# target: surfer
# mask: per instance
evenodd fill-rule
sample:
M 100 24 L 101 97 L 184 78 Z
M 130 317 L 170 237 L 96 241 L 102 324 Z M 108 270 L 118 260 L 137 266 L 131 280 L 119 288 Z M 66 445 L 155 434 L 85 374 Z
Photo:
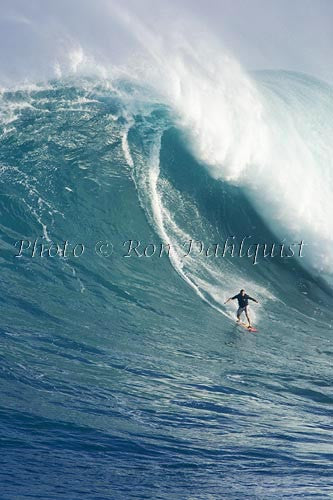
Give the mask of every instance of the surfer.
M 251 322 L 248 313 L 248 301 L 251 300 L 257 303 L 259 302 L 255 299 L 246 294 L 244 289 L 241 289 L 239 294 L 229 298 L 228 299 L 225 303 L 226 305 L 230 300 L 234 300 L 237 299 L 238 301 L 237 320 L 237 322 L 240 322 L 240 317 L 243 312 L 244 312 L 248 321 L 248 328 L 251 328 Z

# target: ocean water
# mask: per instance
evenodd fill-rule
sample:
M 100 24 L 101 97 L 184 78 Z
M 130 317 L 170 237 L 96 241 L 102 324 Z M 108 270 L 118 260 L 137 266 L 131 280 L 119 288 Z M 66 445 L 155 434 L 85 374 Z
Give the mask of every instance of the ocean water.
M 1 319 L 1 499 L 75 500 L 80 499 L 233 499 L 332 498 L 332 277 L 331 228 L 332 152 L 331 135 L 332 87 L 306 75 L 287 72 L 259 72 L 246 77 L 237 65 L 229 68 L 223 84 L 217 86 L 214 72 L 175 60 L 167 86 L 156 67 L 148 85 L 144 79 L 71 76 L 2 90 L 0 103 Z M 260 302 L 250 307 L 258 333 L 249 333 L 235 325 L 235 304 L 222 304 L 242 287 Z M 260 244 L 256 263 L 252 250 L 241 258 L 238 252 L 243 237 L 245 246 Z M 263 244 L 277 248 L 275 256 L 262 257 Z M 301 240 L 305 242 L 302 258 L 297 254 Z M 231 256 L 230 243 L 235 242 L 235 256 Z M 286 247 L 294 243 L 294 258 Z

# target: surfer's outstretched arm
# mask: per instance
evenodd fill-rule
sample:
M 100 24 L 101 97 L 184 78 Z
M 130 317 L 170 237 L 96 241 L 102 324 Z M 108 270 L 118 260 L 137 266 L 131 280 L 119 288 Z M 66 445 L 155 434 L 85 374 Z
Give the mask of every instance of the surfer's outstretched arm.
M 237 298 L 237 294 L 236 296 L 230 297 L 226 300 L 224 304 L 226 304 L 231 300 L 233 300 Z
M 258 300 L 255 299 L 249 296 L 248 295 L 248 299 L 254 301 L 255 303 L 259 303 Z

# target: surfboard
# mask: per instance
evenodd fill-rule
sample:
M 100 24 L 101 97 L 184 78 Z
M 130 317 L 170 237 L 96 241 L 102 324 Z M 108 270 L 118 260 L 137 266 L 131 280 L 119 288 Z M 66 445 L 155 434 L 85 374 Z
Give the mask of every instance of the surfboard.
M 247 331 L 252 332 L 258 332 L 258 330 L 256 328 L 252 327 L 249 328 L 245 323 L 240 322 L 236 322 L 237 325 L 241 326 L 247 330 Z

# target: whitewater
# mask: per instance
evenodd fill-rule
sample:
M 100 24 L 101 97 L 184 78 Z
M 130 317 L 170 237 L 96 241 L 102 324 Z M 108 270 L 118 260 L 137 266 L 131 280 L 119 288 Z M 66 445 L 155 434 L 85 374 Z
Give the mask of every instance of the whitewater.
M 159 37 L 122 11 L 116 9 L 120 22 L 140 41 L 140 51 L 122 66 L 100 59 L 77 46 L 51 61 L 51 74 L 2 85 L 0 96 L 1 324 L 1 424 L 2 444 L 1 495 L 3 499 L 203 499 L 331 498 L 333 494 L 332 465 L 332 269 L 333 112 L 332 85 L 313 75 L 287 70 L 248 71 L 213 38 Z M 222 258 L 223 246 L 229 238 L 269 247 L 304 243 L 303 256 L 275 254 L 274 258 L 242 258 L 227 251 Z M 235 325 L 235 306 L 223 302 L 243 288 L 260 303 L 251 307 L 251 317 L 260 332 L 251 334 Z M 34 241 L 45 248 L 66 242 L 85 246 L 85 252 L 31 253 Z M 164 248 L 163 252 L 125 255 L 129 240 Z M 190 240 L 196 245 L 190 253 L 186 249 Z M 218 243 L 220 256 L 212 255 Z

